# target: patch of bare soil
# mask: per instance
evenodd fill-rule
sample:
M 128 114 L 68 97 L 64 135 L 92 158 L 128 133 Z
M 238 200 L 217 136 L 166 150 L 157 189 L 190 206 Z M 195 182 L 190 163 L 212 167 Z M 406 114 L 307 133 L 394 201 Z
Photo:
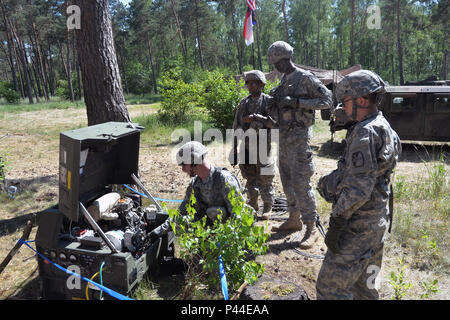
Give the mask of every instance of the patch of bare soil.
M 12 230 L 4 228 L 5 223 L 22 216 L 46 208 L 58 202 L 58 190 L 57 186 L 58 168 L 59 132 L 65 130 L 86 124 L 85 110 L 79 109 L 67 110 L 30 112 L 22 114 L 7 115 L 0 122 L 0 136 L 9 135 L 0 141 L 0 154 L 6 154 L 8 161 L 7 179 L 18 186 L 20 191 L 15 200 L 5 197 L 1 198 L 4 203 L 0 207 L 0 263 L 20 237 L 25 223 Z M 268 242 L 268 253 L 256 259 L 265 264 L 265 274 L 271 278 L 282 279 L 296 284 L 304 289 L 311 300 L 316 298 L 315 283 L 323 260 L 301 255 L 294 250 L 295 243 L 303 237 L 303 231 L 291 233 L 273 233 Z M 141 143 L 140 156 L 140 171 L 144 184 L 154 197 L 166 199 L 182 199 L 190 179 L 181 170 L 175 163 L 173 155 L 177 145 L 157 147 Z M 0 276 L 0 297 L 4 299 L 10 296 L 15 296 L 33 299 L 39 299 L 37 261 L 33 257 L 33 252 L 23 246 Z M 317 184 L 319 177 L 335 169 L 337 160 L 343 149 L 338 138 L 333 144 L 329 140 L 329 133 L 316 134 L 312 142 L 316 171 L 312 179 L 313 187 Z M 389 284 L 389 273 L 398 267 L 398 254 L 409 254 L 408 249 L 393 244 L 393 240 L 388 239 L 382 269 L 380 274 L 381 284 L 380 292 L 382 299 L 392 299 L 392 288 Z M 407 149 L 403 161 L 398 164 L 396 174 L 407 176 L 411 174 L 425 174 L 424 163 L 414 150 Z M 228 147 L 213 143 L 208 145 L 211 162 L 215 165 L 226 167 L 237 175 L 245 185 L 245 182 L 237 167 L 231 167 L 227 162 Z M 431 276 L 430 271 L 408 268 L 407 275 L 417 291 L 412 290 L 409 299 L 418 299 L 420 290 L 420 280 Z M 449 276 L 439 276 L 439 292 L 433 299 L 449 299 Z M 330 207 L 316 194 L 319 212 L 323 226 L 327 229 Z M 280 224 L 288 216 L 275 214 L 270 221 L 258 221 L 257 224 L 265 226 L 270 233 L 273 226 Z M 321 235 L 313 248 L 304 252 L 322 257 L 326 252 L 326 247 Z M 131 116 L 152 113 L 154 110 L 141 106 L 128 106 Z M 283 197 L 281 182 L 278 172 L 274 182 L 276 194 Z M 34 228 L 30 239 L 34 239 L 36 228 Z M 450 171 L 450 166 L 446 162 L 446 169 Z M 168 203 L 169 208 L 176 205 Z

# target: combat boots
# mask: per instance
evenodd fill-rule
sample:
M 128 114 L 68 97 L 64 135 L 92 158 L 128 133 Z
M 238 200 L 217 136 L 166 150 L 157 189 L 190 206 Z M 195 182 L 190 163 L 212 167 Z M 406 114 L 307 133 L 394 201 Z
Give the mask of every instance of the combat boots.
M 263 211 L 261 217 L 261 219 L 266 220 L 268 220 L 270 217 L 272 213 L 272 203 L 268 202 L 265 202 L 264 204 Z
M 259 209 L 258 198 L 250 198 L 247 202 L 248 205 L 252 207 L 255 211 L 255 213 L 258 212 Z
M 317 228 L 314 221 L 304 223 L 306 224 L 306 230 L 303 238 L 300 242 L 299 247 L 301 249 L 310 249 L 317 240 L 317 239 L 319 235 Z
M 273 227 L 272 230 L 273 231 L 277 232 L 282 231 L 298 231 L 302 230 L 303 224 L 300 218 L 300 212 L 298 211 L 294 211 L 289 214 L 289 218 L 279 226 L 277 227 Z

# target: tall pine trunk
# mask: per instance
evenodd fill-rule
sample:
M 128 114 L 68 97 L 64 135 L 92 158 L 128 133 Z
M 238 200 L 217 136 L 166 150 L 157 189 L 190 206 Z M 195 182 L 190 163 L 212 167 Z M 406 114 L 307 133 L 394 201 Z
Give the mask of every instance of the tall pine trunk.
M 351 27 L 350 46 L 350 64 L 352 67 L 355 63 L 354 46 L 354 33 L 355 15 L 355 0 L 351 0 Z
M 173 0 L 170 0 L 171 4 L 172 11 L 174 16 L 177 28 L 178 35 L 180 40 L 180 44 L 182 48 L 182 50 L 183 56 L 186 61 L 187 58 L 187 52 L 184 40 L 182 35 L 181 28 L 179 21 L 178 16 L 175 9 L 175 5 Z
M 30 76 L 25 49 L 22 45 L 22 44 L 21 40 L 19 36 L 16 32 L 14 26 L 11 24 L 10 26 L 17 45 L 18 53 L 19 54 L 23 70 L 23 75 L 25 82 L 26 90 L 26 94 L 29 100 L 29 103 L 32 104 L 34 103 L 32 89 Z
M 202 49 L 200 34 L 199 30 L 198 17 L 198 0 L 194 0 L 195 4 L 195 15 L 194 13 L 195 18 L 196 32 L 197 42 L 198 46 L 199 54 L 200 65 L 203 70 L 205 69 L 204 65 Z
M 288 44 L 289 42 L 289 36 L 288 27 L 286 11 L 286 0 L 282 0 L 282 11 L 284 24 L 285 34 L 285 40 Z
M 152 80 L 154 88 L 154 93 L 156 94 L 158 93 L 157 86 L 156 78 L 155 74 L 155 70 L 153 60 L 153 56 L 151 48 L 151 41 L 147 31 L 146 35 L 147 45 L 147 46 L 149 54 L 149 58 L 152 72 Z
M 403 51 L 401 39 L 401 31 L 400 14 L 401 16 L 400 7 L 400 1 L 402 0 L 397 0 L 396 6 L 397 12 L 397 41 L 398 55 L 399 71 L 400 85 L 404 85 L 403 62 Z
M 130 120 L 123 93 L 120 75 L 114 45 L 112 28 L 109 11 L 109 4 L 107 0 L 74 0 L 72 4 L 80 6 L 81 12 L 81 28 L 75 30 L 77 49 L 81 63 L 84 97 L 87 111 L 88 125 L 93 125 L 109 121 L 126 122 Z

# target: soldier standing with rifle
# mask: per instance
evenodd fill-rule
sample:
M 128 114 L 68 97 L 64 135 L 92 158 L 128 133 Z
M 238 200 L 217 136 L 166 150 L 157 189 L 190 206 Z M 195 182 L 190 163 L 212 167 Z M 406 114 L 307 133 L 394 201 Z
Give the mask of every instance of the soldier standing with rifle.
M 279 168 L 281 180 L 288 204 L 289 219 L 278 227 L 273 229 L 274 231 L 301 230 L 305 222 L 306 230 L 303 238 L 300 243 L 300 248 L 305 249 L 311 248 L 318 236 L 317 227 L 319 217 L 316 211 L 316 202 L 310 179 L 314 171 L 313 155 L 310 145 L 312 134 L 312 126 L 314 122 L 315 110 L 326 109 L 332 107 L 332 94 L 317 77 L 310 72 L 296 67 L 292 61 L 293 49 L 289 44 L 283 41 L 277 41 L 269 47 L 267 56 L 269 63 L 273 64 L 278 71 L 283 74 L 280 85 L 272 90 L 270 94 L 274 98 L 269 112 L 279 124 Z
M 244 73 L 245 83 L 250 94 L 249 96 L 243 99 L 237 107 L 233 127 L 234 132 L 233 143 L 229 158 L 230 163 L 234 166 L 238 163 L 238 155 L 239 153 L 239 167 L 243 177 L 247 180 L 246 187 L 248 195 L 248 204 L 258 212 L 259 211 L 258 198 L 258 190 L 263 202 L 263 210 L 261 218 L 265 219 L 269 218 L 274 200 L 273 179 L 275 175 L 275 165 L 271 150 L 271 134 L 270 129 L 275 126 L 275 121 L 268 115 L 266 110 L 270 96 L 262 92 L 266 82 L 265 74 L 257 69 Z M 240 152 L 238 153 L 238 139 L 240 136 L 242 139 Z
M 378 299 L 378 291 L 374 284 L 382 262 L 384 236 L 390 220 L 392 224 L 392 192 L 389 188 L 390 178 L 401 153 L 401 144 L 399 138 L 377 107 L 385 90 L 383 80 L 376 74 L 367 70 L 360 70 L 347 75 L 338 84 L 335 91 L 337 100 L 341 102 L 335 112 L 348 127 L 346 139 L 346 149 L 343 157 L 338 162 L 338 168 L 329 174 L 320 178 L 317 189 L 325 199 L 333 204 L 328 231 L 324 240 L 328 249 L 316 283 L 317 299 Z

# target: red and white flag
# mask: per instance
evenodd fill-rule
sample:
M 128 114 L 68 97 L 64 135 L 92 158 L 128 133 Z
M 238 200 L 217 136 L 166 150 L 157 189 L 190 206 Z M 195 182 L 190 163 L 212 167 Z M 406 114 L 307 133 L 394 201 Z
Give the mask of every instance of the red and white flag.
M 244 35 L 245 42 L 247 46 L 253 43 L 254 39 L 253 38 L 253 25 L 256 24 L 256 20 L 254 18 L 254 12 L 256 9 L 256 5 L 255 0 L 246 0 L 247 6 L 248 6 L 245 19 L 244 26 L 243 37 Z

